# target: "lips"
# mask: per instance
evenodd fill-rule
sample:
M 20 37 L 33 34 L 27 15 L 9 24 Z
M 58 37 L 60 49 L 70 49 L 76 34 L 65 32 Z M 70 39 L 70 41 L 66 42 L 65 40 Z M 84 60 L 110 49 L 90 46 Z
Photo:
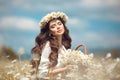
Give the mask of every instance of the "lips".
M 57 31 L 58 33 L 62 32 L 62 29 L 61 29 Z

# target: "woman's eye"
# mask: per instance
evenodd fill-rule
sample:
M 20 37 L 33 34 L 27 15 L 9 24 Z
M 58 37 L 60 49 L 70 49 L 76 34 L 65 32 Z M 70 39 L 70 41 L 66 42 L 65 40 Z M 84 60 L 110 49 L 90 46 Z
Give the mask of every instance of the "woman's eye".
M 63 23 L 60 22 L 57 24 L 61 25 Z
M 51 28 L 55 28 L 55 25 L 52 25 Z
M 54 26 L 51 26 L 51 28 L 54 28 Z

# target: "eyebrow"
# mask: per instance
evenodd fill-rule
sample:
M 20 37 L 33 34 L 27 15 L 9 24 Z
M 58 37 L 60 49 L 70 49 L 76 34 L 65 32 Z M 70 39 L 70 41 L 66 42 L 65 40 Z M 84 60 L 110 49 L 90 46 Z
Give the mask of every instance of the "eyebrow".
M 56 24 L 52 24 L 52 25 L 49 26 L 51 27 L 55 25 Z
M 63 23 L 59 20 L 55 20 L 55 22 L 60 23 L 58 22 Z M 54 24 L 56 23 L 51 23 L 51 25 L 50 26 L 56 25 Z

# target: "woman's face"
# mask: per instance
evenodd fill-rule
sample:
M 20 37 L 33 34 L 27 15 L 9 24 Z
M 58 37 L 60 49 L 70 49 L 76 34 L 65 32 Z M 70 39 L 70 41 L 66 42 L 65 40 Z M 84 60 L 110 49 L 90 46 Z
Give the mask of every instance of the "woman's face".
M 57 37 L 63 35 L 65 30 L 64 27 L 63 23 L 59 20 L 57 19 L 53 20 L 52 20 L 49 25 L 49 28 L 52 34 Z

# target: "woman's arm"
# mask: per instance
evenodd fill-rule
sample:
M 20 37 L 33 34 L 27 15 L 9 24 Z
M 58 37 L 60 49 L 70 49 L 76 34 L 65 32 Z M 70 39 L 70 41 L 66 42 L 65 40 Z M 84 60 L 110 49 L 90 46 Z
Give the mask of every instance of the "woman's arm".
M 54 69 L 49 71 L 50 76 L 51 74 L 54 75 L 61 73 L 73 68 L 75 66 L 71 65 L 67 65 L 66 67 Z

